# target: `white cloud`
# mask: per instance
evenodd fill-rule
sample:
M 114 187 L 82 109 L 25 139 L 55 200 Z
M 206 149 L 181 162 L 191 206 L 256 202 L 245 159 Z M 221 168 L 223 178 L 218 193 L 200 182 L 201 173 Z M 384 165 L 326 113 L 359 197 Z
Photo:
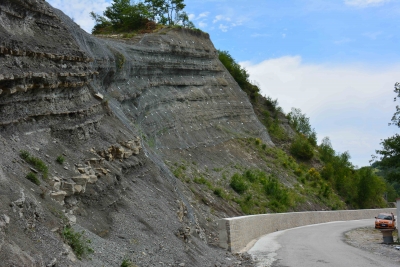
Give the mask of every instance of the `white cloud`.
M 390 0 L 344 0 L 344 2 L 345 4 L 350 6 L 361 7 L 361 8 L 365 7 L 381 5 L 385 3 L 392 1 Z
M 282 38 L 286 38 L 286 34 L 284 33 L 282 33 Z
M 209 14 L 209 12 L 204 12 L 200 14 L 197 18 L 198 19 L 204 18 L 208 16 Z
M 197 16 L 194 14 L 190 14 L 188 15 L 189 19 L 189 20 L 193 21 L 200 20 L 200 19 L 208 17 L 209 13 L 210 12 L 204 12 L 202 13 Z
M 219 27 L 219 29 L 223 32 L 227 32 L 229 28 L 227 25 L 220 24 Z
M 224 24 L 220 24 L 219 27 L 220 30 L 224 32 L 227 32 L 229 28 L 237 27 L 243 25 L 243 23 L 247 20 L 249 20 L 245 17 L 236 17 L 236 20 L 234 21 L 229 17 L 231 16 L 221 15 L 216 15 L 213 21 L 214 24 L 218 22 L 224 22 Z
M 348 38 L 344 38 L 339 40 L 334 41 L 334 44 L 339 45 L 348 43 L 353 41 L 352 39 Z
M 255 38 L 258 37 L 272 37 L 270 36 L 272 35 L 268 34 L 255 33 L 250 36 Z
M 47 0 L 48 3 L 54 7 L 61 10 L 67 15 L 73 19 L 77 24 L 81 26 L 81 28 L 90 33 L 95 23 L 91 18 L 89 14 L 92 11 L 98 14 L 102 14 L 106 7 L 110 6 L 109 1 L 105 0 L 67 0 L 69 1 L 61 0 Z
M 219 21 L 231 21 L 231 18 L 223 15 L 217 15 L 213 21 L 213 23 L 217 23 Z
M 367 165 L 371 155 L 379 146 L 380 139 L 391 136 L 397 128 L 388 127 L 388 123 L 395 110 L 393 87 L 394 83 L 399 79 L 400 66 L 394 66 L 386 68 L 368 68 L 364 66 L 355 64 L 351 65 L 334 66 L 319 64 L 303 64 L 300 56 L 289 56 L 280 58 L 266 60 L 258 64 L 246 62 L 240 64 L 247 69 L 251 79 L 256 81 L 260 84 L 261 94 L 277 99 L 285 112 L 289 112 L 292 107 L 300 108 L 310 119 L 312 125 L 316 130 L 320 140 L 325 136 L 330 136 L 335 150 L 343 152 L 349 150 L 355 164 L 360 166 Z
M 363 34 L 365 36 L 369 38 L 369 39 L 376 40 L 378 36 L 382 34 L 382 32 L 380 31 L 378 32 L 367 32 Z
M 192 21 L 196 19 L 196 15 L 191 13 L 192 14 L 188 14 L 189 21 L 190 20 Z
M 198 23 L 199 27 L 203 29 L 207 27 L 207 23 L 206 23 L 202 21 Z

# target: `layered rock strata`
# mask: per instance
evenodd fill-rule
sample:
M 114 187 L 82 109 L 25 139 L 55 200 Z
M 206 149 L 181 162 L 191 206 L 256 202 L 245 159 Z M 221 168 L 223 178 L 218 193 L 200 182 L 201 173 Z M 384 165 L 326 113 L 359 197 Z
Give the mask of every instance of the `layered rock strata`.
M 0 257 L 5 265 L 38 266 L 119 266 L 127 255 L 143 266 L 172 265 L 189 266 L 233 266 L 224 253 L 208 246 L 204 241 L 208 238 L 199 224 L 192 206 L 180 189 L 179 183 L 164 165 L 168 151 L 218 147 L 223 148 L 225 142 L 238 137 L 261 137 L 264 142 L 273 145 L 265 129 L 257 119 L 247 98 L 220 62 L 216 51 L 207 34 L 191 30 L 167 28 L 155 33 L 122 40 L 98 38 L 88 34 L 60 11 L 52 8 L 44 0 L 2 0 L 0 4 L 0 150 L 3 154 L 0 161 Z M 90 260 L 80 262 L 72 257 L 61 236 L 64 225 L 76 223 L 76 231 L 86 230 L 96 252 Z M 37 186 L 25 178 L 33 167 L 19 157 L 20 150 L 27 150 L 49 167 L 49 180 L 37 172 L 41 185 Z M 62 165 L 54 160 L 62 153 L 67 161 Z

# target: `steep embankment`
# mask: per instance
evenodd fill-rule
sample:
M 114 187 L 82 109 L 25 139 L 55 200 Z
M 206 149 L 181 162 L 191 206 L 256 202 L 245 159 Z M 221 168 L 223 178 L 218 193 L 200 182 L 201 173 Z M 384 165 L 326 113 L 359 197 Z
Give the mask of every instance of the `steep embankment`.
M 140 266 L 215 266 L 233 266 L 233 260 L 226 257 L 225 252 L 207 245 L 214 242 L 215 235 L 210 212 L 204 205 L 196 206 L 199 199 L 180 181 L 173 176 L 164 162 L 173 164 L 185 160 L 199 166 L 198 173 L 207 168 L 206 164 L 218 166 L 231 165 L 238 161 L 251 166 L 251 154 L 228 150 L 230 146 L 238 147 L 234 138 L 257 137 L 272 145 L 266 130 L 258 121 L 247 98 L 220 63 L 207 34 L 190 31 L 166 29 L 158 33 L 140 36 L 132 40 L 116 41 L 96 38 L 84 32 L 66 16 L 41 0 L 5 0 L 0 3 L 0 150 L 2 154 L 0 161 L 0 258 L 5 266 L 69 266 L 119 266 L 125 257 Z M 84 230 L 95 252 L 88 259 L 76 260 L 62 238 L 63 227 L 71 223 L 76 231 Z M 230 204 L 224 202 L 218 205 L 224 216 L 241 214 Z M 202 201 L 209 204 L 213 196 L 205 195 Z

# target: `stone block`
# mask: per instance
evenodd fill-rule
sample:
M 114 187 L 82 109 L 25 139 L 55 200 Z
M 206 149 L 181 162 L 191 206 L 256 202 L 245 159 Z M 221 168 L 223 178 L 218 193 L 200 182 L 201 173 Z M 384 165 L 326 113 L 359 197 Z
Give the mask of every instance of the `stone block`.
M 78 172 L 82 174 L 87 174 L 87 169 L 85 168 L 77 168 Z
M 74 187 L 75 194 L 84 193 L 85 189 L 82 185 L 75 184 Z
M 96 182 L 97 182 L 98 179 L 96 175 L 89 175 L 89 178 L 88 183 L 92 184 Z
M 124 154 L 124 158 L 128 158 L 133 155 L 134 151 L 132 150 L 127 150 Z
M 58 182 L 54 182 L 53 187 L 53 188 L 55 191 L 59 191 L 61 187 L 61 182 L 57 181 Z
M 63 205 L 64 205 L 64 201 L 65 197 L 67 194 L 67 192 L 63 191 L 57 191 L 59 192 L 54 192 L 50 194 L 51 198 Z
M 61 188 L 64 192 L 65 191 L 67 196 L 73 195 L 75 192 L 75 191 L 74 187 L 75 183 L 65 182 L 63 182 Z
M 102 94 L 98 93 L 97 93 L 94 95 L 97 99 L 102 100 L 104 99 L 102 98 L 104 98 Z
M 79 185 L 86 186 L 86 185 L 89 180 L 89 175 L 88 175 L 82 174 L 84 175 L 76 176 L 71 178 L 75 183 Z

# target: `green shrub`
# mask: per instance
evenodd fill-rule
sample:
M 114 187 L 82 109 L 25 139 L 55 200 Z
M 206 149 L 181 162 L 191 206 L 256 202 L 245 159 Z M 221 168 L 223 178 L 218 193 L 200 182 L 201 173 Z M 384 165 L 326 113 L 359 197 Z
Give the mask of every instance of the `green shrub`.
M 120 266 L 123 267 L 137 267 L 137 265 L 133 264 L 130 260 L 126 259 L 124 259 Z
M 297 168 L 294 172 L 295 175 L 299 177 L 302 175 L 302 170 L 299 168 Z
M 211 182 L 208 181 L 208 180 L 201 176 L 200 178 L 194 178 L 194 180 L 193 181 L 198 184 L 202 184 L 206 185 L 209 189 L 212 189 L 212 185 Z
M 28 159 L 30 156 L 29 152 L 25 151 L 26 150 L 21 150 L 20 153 L 20 157 L 24 159 L 24 160 L 28 160 Z
M 120 266 L 121 267 L 130 267 L 131 263 L 129 260 L 125 259 L 124 259 Z
M 37 185 L 40 185 L 40 182 L 36 175 L 32 172 L 31 172 L 27 174 L 26 177 L 26 178 L 32 182 Z
M 32 165 L 37 169 L 42 172 L 43 178 L 47 178 L 48 176 L 48 167 L 41 159 L 31 156 L 28 151 L 22 150 L 20 152 L 20 157 L 24 159 L 27 162 Z
M 267 178 L 267 177 L 266 173 L 260 170 L 247 170 L 245 171 L 244 172 L 242 176 L 244 177 L 244 178 L 252 183 L 254 183 L 258 181 L 261 181 Z
M 265 145 L 267 144 L 262 144 L 262 149 L 265 150 L 267 146 Z
M 321 176 L 319 172 L 314 168 L 311 168 L 307 173 L 307 178 L 312 181 L 319 181 L 321 180 Z
M 314 155 L 313 148 L 308 139 L 303 135 L 299 135 L 294 141 L 291 146 L 290 148 L 290 152 L 296 157 L 303 160 L 310 160 L 313 156 Z
M 231 179 L 230 185 L 234 191 L 235 191 L 240 194 L 244 193 L 248 188 L 248 185 L 241 175 L 240 175 L 236 173 L 236 174 L 233 175 Z
M 61 155 L 59 156 L 58 156 L 56 160 L 59 164 L 63 164 L 65 160 L 65 158 Z
M 82 257 L 84 257 L 94 252 L 92 248 L 88 245 L 92 242 L 84 237 L 84 232 L 75 232 L 72 228 L 67 226 L 66 228 L 65 226 L 62 232 L 62 236 L 64 240 L 67 244 L 71 246 L 71 247 L 78 259 L 82 259 Z
M 269 179 L 264 185 L 264 190 L 266 194 L 266 195 L 271 196 L 275 195 L 279 189 L 279 184 L 277 180 L 278 179 L 273 178 L 269 178 Z
M 214 194 L 221 198 L 223 198 L 223 192 L 222 188 L 215 188 L 213 192 Z

